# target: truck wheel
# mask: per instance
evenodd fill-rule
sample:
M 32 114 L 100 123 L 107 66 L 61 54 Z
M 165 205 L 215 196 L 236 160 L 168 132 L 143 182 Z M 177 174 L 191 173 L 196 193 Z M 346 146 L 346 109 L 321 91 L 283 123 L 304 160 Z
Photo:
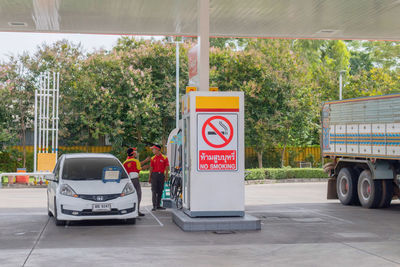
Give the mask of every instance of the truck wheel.
M 349 168 L 342 168 L 339 173 L 337 179 L 337 194 L 340 201 L 343 205 L 350 205 L 354 204 L 358 202 L 357 189 L 357 180 L 358 178 L 354 170 L 353 170 Z
M 361 205 L 366 208 L 377 208 L 381 202 L 382 198 L 382 181 L 380 180 L 373 180 L 372 177 L 371 172 L 368 170 L 364 170 L 360 175 L 358 182 L 358 194 Z
M 389 207 L 393 197 L 394 189 L 393 181 L 391 180 L 381 180 L 382 182 L 382 197 L 381 201 L 379 205 L 379 208 L 385 208 Z

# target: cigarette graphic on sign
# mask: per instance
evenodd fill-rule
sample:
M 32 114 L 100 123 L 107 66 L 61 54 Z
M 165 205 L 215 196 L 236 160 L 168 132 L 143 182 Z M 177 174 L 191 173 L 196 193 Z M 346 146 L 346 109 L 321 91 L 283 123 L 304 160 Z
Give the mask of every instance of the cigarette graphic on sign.
M 228 129 L 226 125 L 220 121 L 219 120 L 219 125 L 225 130 L 221 131 L 220 131 L 223 135 L 227 135 L 229 134 Z M 208 135 L 216 135 L 218 134 L 214 131 L 208 131 Z

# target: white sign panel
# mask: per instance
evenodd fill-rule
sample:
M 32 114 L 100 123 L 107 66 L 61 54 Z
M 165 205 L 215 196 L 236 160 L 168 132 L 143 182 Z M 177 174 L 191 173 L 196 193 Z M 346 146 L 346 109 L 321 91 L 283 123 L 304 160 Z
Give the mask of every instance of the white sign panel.
M 238 171 L 238 166 L 237 154 L 238 150 L 238 114 L 226 114 L 223 113 L 219 114 L 197 114 L 197 131 L 198 171 Z

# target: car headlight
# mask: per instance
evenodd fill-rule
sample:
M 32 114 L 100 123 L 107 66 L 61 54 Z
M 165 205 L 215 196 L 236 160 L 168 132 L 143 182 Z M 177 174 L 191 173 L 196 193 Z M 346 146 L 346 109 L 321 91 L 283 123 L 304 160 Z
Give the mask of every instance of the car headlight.
M 60 188 L 60 194 L 63 195 L 73 197 L 78 197 L 78 196 L 75 192 L 70 186 L 66 184 L 62 184 Z
M 128 182 L 125 186 L 121 194 L 121 196 L 125 196 L 131 194 L 135 192 L 135 189 L 132 183 L 130 182 Z

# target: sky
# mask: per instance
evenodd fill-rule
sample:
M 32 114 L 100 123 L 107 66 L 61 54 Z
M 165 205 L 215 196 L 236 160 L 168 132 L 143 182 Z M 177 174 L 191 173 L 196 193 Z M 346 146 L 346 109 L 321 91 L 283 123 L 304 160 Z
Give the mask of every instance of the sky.
M 83 34 L 71 34 L 51 33 L 53 34 L 45 33 L 22 33 L 4 32 L 0 32 L 0 61 L 6 60 L 8 55 L 16 55 L 21 54 L 25 51 L 32 53 L 36 50 L 37 47 L 43 43 L 51 44 L 58 40 L 67 39 L 72 42 L 77 43 L 81 43 L 84 48 L 88 52 L 102 48 L 107 50 L 117 43 L 117 39 L 121 36 L 117 35 L 105 35 Z M 145 39 L 150 37 L 141 37 Z

